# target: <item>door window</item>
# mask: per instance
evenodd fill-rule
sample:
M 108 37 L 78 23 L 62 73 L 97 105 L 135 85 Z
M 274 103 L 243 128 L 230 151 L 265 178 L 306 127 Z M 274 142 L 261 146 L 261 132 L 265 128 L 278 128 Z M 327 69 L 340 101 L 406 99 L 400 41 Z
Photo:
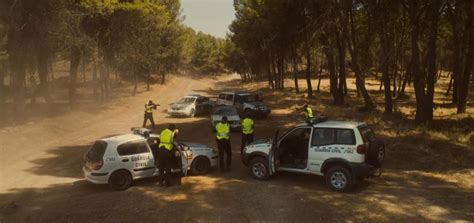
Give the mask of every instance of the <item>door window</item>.
M 123 144 L 119 146 L 118 145 L 117 151 L 120 156 L 135 155 L 135 154 L 148 153 L 149 151 L 147 146 L 145 142 L 143 141 L 139 141 L 141 142 L 132 142 Z
M 337 131 L 336 142 L 337 144 L 344 145 L 354 145 L 355 143 L 355 138 L 354 133 L 352 129 L 338 129 Z
M 354 133 L 352 129 L 342 129 L 322 128 L 316 128 L 313 133 L 312 141 L 311 145 L 314 146 L 321 146 L 334 144 L 345 145 L 354 145 L 355 143 L 355 138 Z
M 234 95 L 230 94 L 226 96 L 225 100 L 230 101 L 232 102 L 234 97 Z
M 311 128 L 299 128 L 292 131 L 283 138 L 280 142 L 280 147 L 284 148 L 301 147 L 307 147 L 309 140 L 311 132 Z
M 315 128 L 313 132 L 312 142 L 311 145 L 314 146 L 321 146 L 335 144 L 336 142 L 336 131 L 335 129 L 323 128 Z

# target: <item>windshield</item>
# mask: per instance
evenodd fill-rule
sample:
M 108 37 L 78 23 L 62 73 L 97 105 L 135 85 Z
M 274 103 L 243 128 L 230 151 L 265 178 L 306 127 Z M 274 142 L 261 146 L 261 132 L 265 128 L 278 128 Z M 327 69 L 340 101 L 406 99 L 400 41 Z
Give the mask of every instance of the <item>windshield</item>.
M 236 109 L 232 107 L 224 107 L 220 108 L 217 108 L 215 112 L 213 113 L 216 115 L 224 115 L 228 116 L 233 115 L 238 115 L 238 113 Z
M 180 103 L 192 103 L 197 99 L 193 97 L 185 97 L 181 99 L 177 102 Z
M 258 100 L 257 101 L 257 96 L 253 94 L 240 94 L 242 95 L 238 95 L 239 101 L 242 103 L 246 103 L 257 102 Z
M 96 141 L 95 143 L 90 149 L 86 155 L 86 159 L 89 161 L 90 161 L 94 162 L 102 160 L 104 154 L 107 146 L 107 143 L 99 140 L 100 141 Z
M 364 140 L 366 140 L 370 142 L 372 142 L 376 140 L 375 134 L 374 133 L 370 127 L 366 125 L 364 125 L 359 127 L 359 130 Z

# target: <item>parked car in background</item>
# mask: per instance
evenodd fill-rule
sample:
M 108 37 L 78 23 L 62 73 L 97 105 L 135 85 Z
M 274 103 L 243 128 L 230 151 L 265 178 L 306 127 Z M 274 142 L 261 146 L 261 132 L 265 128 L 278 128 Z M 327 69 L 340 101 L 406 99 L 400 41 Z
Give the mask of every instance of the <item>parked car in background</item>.
M 224 116 L 226 116 L 231 127 L 231 130 L 240 130 L 241 128 L 241 119 L 239 114 L 236 108 L 232 106 L 217 106 L 211 116 L 211 124 L 214 131 L 215 131 L 215 127 L 217 123 L 221 121 Z
M 271 109 L 264 103 L 262 98 L 258 94 L 254 94 L 247 92 L 238 92 L 231 91 L 225 92 L 220 93 L 216 101 L 217 106 L 221 105 L 234 106 L 238 110 L 239 114 L 243 115 L 248 114 L 253 115 L 253 117 L 267 117 L 271 113 Z
M 176 103 L 172 103 L 167 111 L 172 116 L 182 116 L 193 117 L 196 115 L 210 114 L 212 110 L 212 105 L 208 97 L 203 96 L 195 94 L 191 95 L 188 95 L 182 98 Z

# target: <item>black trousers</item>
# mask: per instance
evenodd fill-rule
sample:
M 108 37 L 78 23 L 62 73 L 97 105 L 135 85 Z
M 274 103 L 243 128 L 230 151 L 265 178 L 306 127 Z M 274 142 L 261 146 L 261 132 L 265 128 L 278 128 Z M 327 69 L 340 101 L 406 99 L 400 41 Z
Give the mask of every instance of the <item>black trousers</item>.
M 253 133 L 249 134 L 246 134 L 242 133 L 241 144 L 241 154 L 242 154 L 244 147 L 249 144 L 253 142 Z
M 219 167 L 221 170 L 228 169 L 230 168 L 231 164 L 232 156 L 232 152 L 231 147 L 230 140 L 226 139 L 217 139 L 218 152 L 219 162 Z
M 145 111 L 143 125 L 142 127 L 145 128 L 146 126 L 147 120 L 151 120 L 150 121 L 152 125 L 152 128 L 155 129 L 155 125 L 153 117 L 153 113 L 146 113 Z
M 159 148 L 159 154 L 158 152 L 159 158 L 159 182 L 162 183 L 169 185 L 170 183 L 171 171 L 173 156 L 172 157 L 172 152 L 166 149 L 163 146 Z

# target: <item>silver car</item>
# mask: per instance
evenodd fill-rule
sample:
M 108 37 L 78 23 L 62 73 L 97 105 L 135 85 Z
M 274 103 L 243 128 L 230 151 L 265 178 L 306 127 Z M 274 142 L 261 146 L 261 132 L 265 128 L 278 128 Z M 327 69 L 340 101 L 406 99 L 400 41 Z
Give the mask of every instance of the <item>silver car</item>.
M 231 127 L 231 130 L 240 130 L 241 128 L 241 119 L 238 112 L 236 108 L 232 106 L 219 106 L 217 107 L 216 107 L 211 117 L 211 124 L 214 131 L 215 131 L 215 127 L 217 123 L 221 121 L 224 116 L 226 116 Z

